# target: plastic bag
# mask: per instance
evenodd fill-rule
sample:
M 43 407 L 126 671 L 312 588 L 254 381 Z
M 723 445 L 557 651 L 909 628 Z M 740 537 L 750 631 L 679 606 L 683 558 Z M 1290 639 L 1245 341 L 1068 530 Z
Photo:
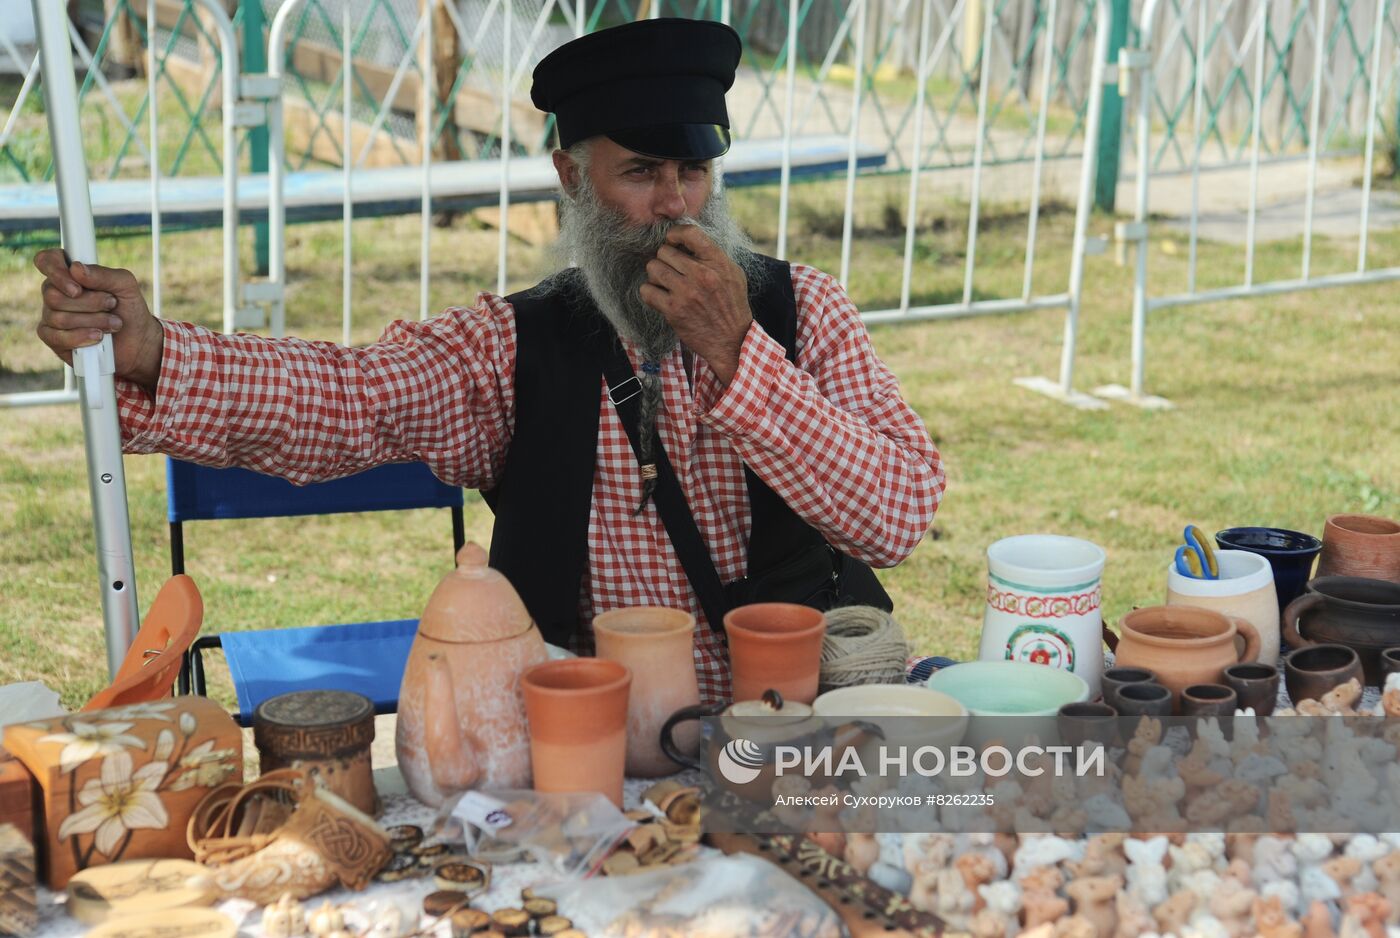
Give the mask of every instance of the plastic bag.
M 530 790 L 508 790 L 491 792 L 469 791 L 446 802 L 439 814 L 438 833 L 450 838 L 459 834 L 472 858 L 495 863 L 535 860 L 562 878 L 585 878 L 595 873 L 605 858 L 635 825 L 602 794 L 588 792 L 566 793 L 543 793 Z
M 839 917 L 817 894 L 773 864 L 750 855 L 725 856 L 716 852 L 684 864 L 620 877 L 598 877 L 585 882 L 559 883 L 536 891 L 556 900 L 577 926 L 595 938 L 629 938 L 636 935 L 705 938 L 837 938 L 847 933 Z

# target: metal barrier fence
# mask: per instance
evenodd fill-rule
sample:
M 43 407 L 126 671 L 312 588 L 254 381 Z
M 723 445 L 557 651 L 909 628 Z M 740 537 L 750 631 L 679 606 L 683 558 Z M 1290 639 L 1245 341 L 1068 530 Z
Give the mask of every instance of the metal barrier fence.
M 1367 55 L 1339 64 L 1333 54 L 1339 36 L 1346 35 L 1353 49 L 1359 41 L 1349 17 L 1363 3 L 1344 0 L 1306 0 L 1291 19 L 1290 40 L 1307 23 L 1314 38 L 1307 86 L 1300 91 L 1270 84 L 1283 68 L 1284 52 L 1271 34 L 1280 5 L 1276 0 L 1255 0 L 1248 8 L 1248 26 L 1239 43 L 1231 43 L 1229 74 L 1217 100 L 1207 98 L 1206 55 L 1198 56 L 1191 129 L 1184 170 L 1190 174 L 1186 284 L 1180 289 L 1157 296 L 1148 295 L 1151 172 L 1137 172 L 1133 221 L 1116 225 L 1118 240 L 1135 247 L 1130 385 L 1098 388 L 1094 394 L 1150 408 L 1170 407 L 1170 402 L 1146 392 L 1146 328 L 1149 315 L 1166 308 L 1400 279 L 1400 266 L 1370 268 L 1368 257 L 1377 138 L 1393 149 L 1400 12 L 1387 0 L 1371 0 L 1364 31 Z M 1240 281 L 1234 285 L 1205 287 L 1198 283 L 1198 245 L 1202 220 L 1200 188 L 1208 148 L 1226 145 L 1216 126 L 1220 103 L 1237 85 L 1250 101 L 1248 144 L 1244 152 L 1224 152 L 1221 162 L 1245 165 L 1244 173 L 1236 175 L 1247 189 L 1247 204 L 1237 221 L 1244 227 Z M 1210 8 L 1234 6 L 1229 0 L 1195 0 L 1184 7 L 1175 0 L 1146 0 L 1139 48 L 1125 50 L 1120 64 L 1135 103 L 1136 165 L 1158 166 L 1176 134 L 1156 119 L 1163 104 L 1157 73 L 1166 48 L 1194 14 L 1196 36 L 1211 36 L 1208 24 L 1222 21 Z M 1301 251 L 1298 277 L 1272 280 L 1257 280 L 1255 260 L 1260 242 L 1260 167 L 1272 157 L 1306 161 L 1306 179 L 1301 210 Z M 1358 151 L 1362 154 L 1360 202 L 1355 206 L 1357 251 L 1354 270 L 1318 274 L 1312 267 L 1320 167 L 1325 156 Z M 1290 116 L 1278 126 L 1274 143 L 1268 141 L 1263 113 L 1272 94 Z M 1364 103 L 1364 131 L 1360 140 L 1343 139 L 1343 114 Z M 1294 153 L 1290 142 L 1300 137 L 1306 152 Z M 1334 81 L 1336 74 L 1348 74 L 1346 82 Z M 1306 107 L 1306 125 L 1299 123 Z
M 1066 332 L 1059 381 L 1035 381 L 1037 389 L 1093 406 L 1099 402 L 1071 393 L 1075 334 L 1094 172 L 1094 154 L 1107 45 L 1108 0 L 1038 4 L 1027 22 L 1018 0 L 918 0 L 838 2 L 828 45 L 803 63 L 801 25 L 813 21 L 814 0 L 787 0 L 781 21 L 787 31 L 775 55 L 747 47 L 731 106 L 735 130 L 774 135 L 781 143 L 774 165 L 779 185 L 777 253 L 786 255 L 794 173 L 793 143 L 815 132 L 839 131 L 847 144 L 836 177 L 846 180 L 840 279 L 849 277 L 861 148 L 879 148 L 890 171 L 909 174 L 899 306 L 865 312 L 872 323 L 1045 309 L 1066 310 Z M 366 167 L 376 137 L 393 118 L 409 76 L 416 73 L 419 108 L 417 158 L 422 241 L 420 315 L 427 315 L 431 219 L 443 164 L 435 154 L 451 128 L 456 98 L 428 90 L 461 88 L 488 36 L 498 36 L 494 124 L 475 139 L 478 156 L 490 154 L 501 225 L 497 290 L 504 292 L 510 203 L 540 141 L 518 146 L 517 103 L 527 75 L 543 52 L 615 15 L 708 14 L 730 19 L 758 12 L 759 3 L 697 2 L 631 5 L 614 0 L 536 0 L 531 17 L 517 18 L 519 3 L 489 0 L 471 25 L 452 6 L 429 2 L 401 43 L 406 55 L 372 88 L 363 80 L 353 44 L 370 24 L 353 19 L 349 3 L 340 7 L 338 69 L 324 77 L 315 133 L 328 139 L 342 156 L 340 170 L 300 170 L 306 176 L 336 174 L 344 223 L 343 337 L 348 341 L 353 303 L 351 226 L 358 194 L 376 168 Z M 239 152 L 238 130 L 266 127 L 270 150 L 266 200 L 271 242 L 267 279 L 242 279 L 236 257 L 240 189 L 237 160 L 222 159 L 225 330 L 266 324 L 274 335 L 284 328 L 286 184 L 299 163 L 283 149 L 293 102 L 291 69 L 302 52 L 291 41 L 310 19 L 330 29 L 323 0 L 289 0 L 279 8 L 269 31 L 268 73 L 239 74 L 233 49 L 239 22 L 225 14 L 217 0 L 179 0 L 198 9 L 201 35 L 214 36 L 223 84 L 222 154 Z M 968 199 L 966 252 L 960 300 L 920 305 L 913 291 L 917 218 L 928 172 L 958 168 Z M 983 186 L 988 167 L 1028 162 L 1031 171 L 1017 174 L 1026 208 L 1024 274 L 1019 295 L 974 296 Z M 1076 207 L 1071 267 L 1060 291 L 1035 293 L 1038 228 L 1048 162 L 1079 160 L 1071 197 Z M 149 153 L 160 152 L 163 95 L 173 46 L 147 43 L 147 91 L 138 110 L 149 122 Z M 162 196 L 162 167 L 148 158 L 155 309 L 161 312 L 159 241 L 169 201 Z M 457 46 L 468 52 L 449 82 L 435 73 L 435 30 L 451 29 Z M 910 16 L 916 22 L 912 86 L 884 66 L 906 36 Z M 147 0 L 144 36 L 159 36 L 162 0 Z M 53 394 L 12 395 L 3 405 L 56 400 Z M 202 114 L 213 87 L 193 107 L 179 94 L 181 112 Z M 179 143 L 180 154 L 193 149 L 190 130 Z M 564 21 L 565 34 L 547 28 L 554 18 Z M 339 97 L 338 116 L 326 101 Z M 1056 36 L 1072 38 L 1057 48 Z

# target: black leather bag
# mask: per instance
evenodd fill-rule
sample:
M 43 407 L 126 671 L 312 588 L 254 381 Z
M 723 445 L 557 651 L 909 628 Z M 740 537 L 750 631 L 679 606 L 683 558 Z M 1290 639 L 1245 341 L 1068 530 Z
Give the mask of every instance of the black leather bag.
M 841 606 L 860 605 L 873 606 L 888 612 L 893 610 L 893 602 L 869 566 L 822 542 L 809 545 L 782 562 L 759 573 L 724 585 L 725 598 L 730 608 L 758 602 L 787 602 L 810 606 L 824 611 Z

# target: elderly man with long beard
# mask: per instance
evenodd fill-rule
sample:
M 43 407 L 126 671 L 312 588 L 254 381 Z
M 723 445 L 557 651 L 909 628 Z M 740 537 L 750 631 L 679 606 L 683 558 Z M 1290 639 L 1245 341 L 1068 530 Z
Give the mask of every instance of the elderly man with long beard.
M 928 433 L 873 350 L 855 307 L 834 279 L 815 269 L 759 256 L 728 213 L 716 161 L 730 146 L 725 100 L 741 55 L 737 33 L 715 22 L 660 19 L 605 30 L 560 46 L 536 68 L 532 98 L 556 117 L 561 148 L 552 154 L 562 188 L 560 256 L 569 266 L 530 290 L 504 297 L 487 294 L 424 322 L 395 322 L 368 348 L 220 333 L 153 317 L 131 272 L 67 262 L 59 250 L 41 252 L 34 263 L 45 276 L 39 337 L 67 362 L 73 350 L 113 334 L 124 448 L 217 466 L 240 465 L 302 484 L 343 476 L 386 462 L 422 460 L 448 484 L 480 489 L 496 513 L 490 561 L 511 579 L 547 639 L 588 653 L 594 614 L 635 604 L 675 607 L 698 616 L 694 667 L 706 702 L 727 700 L 730 681 L 721 618 L 728 608 L 755 600 L 890 605 L 868 566 L 892 567 L 912 553 L 931 521 L 945 487 L 942 463 Z

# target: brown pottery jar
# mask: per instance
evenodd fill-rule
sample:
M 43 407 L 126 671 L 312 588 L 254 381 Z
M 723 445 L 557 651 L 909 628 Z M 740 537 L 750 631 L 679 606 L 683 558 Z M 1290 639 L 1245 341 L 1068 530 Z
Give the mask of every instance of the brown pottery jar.
M 1124 667 L 1141 667 L 1153 671 L 1161 684 L 1172 692 L 1175 705 L 1179 707 L 1182 691 L 1192 684 L 1219 683 L 1225 668 L 1242 661 L 1252 661 L 1258 656 L 1260 637 L 1249 621 L 1204 608 L 1179 605 L 1145 607 L 1134 610 L 1122 618 L 1119 638 L 1106 631 L 1105 636 L 1115 654 L 1115 664 Z M 1237 636 L 1243 639 L 1243 650 L 1236 645 Z

